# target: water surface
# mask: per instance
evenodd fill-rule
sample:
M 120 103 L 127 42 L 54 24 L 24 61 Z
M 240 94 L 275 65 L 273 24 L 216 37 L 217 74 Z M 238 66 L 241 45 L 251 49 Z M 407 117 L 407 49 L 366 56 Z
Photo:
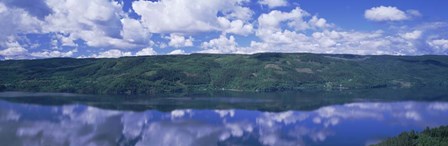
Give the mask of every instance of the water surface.
M 118 145 L 152 145 L 156 146 L 171 145 L 270 145 L 369 145 L 411 129 L 421 130 L 427 127 L 434 127 L 442 125 L 448 125 L 448 104 L 445 100 L 445 94 L 430 95 L 401 93 L 395 91 L 394 98 L 377 93 L 362 94 L 358 93 L 318 94 L 308 94 L 302 93 L 277 95 L 234 95 L 230 96 L 220 95 L 215 96 L 169 97 L 158 98 L 154 97 L 111 97 L 69 94 L 6 92 L 0 94 L 0 141 L 5 145 Z M 376 95 L 383 97 L 371 98 Z

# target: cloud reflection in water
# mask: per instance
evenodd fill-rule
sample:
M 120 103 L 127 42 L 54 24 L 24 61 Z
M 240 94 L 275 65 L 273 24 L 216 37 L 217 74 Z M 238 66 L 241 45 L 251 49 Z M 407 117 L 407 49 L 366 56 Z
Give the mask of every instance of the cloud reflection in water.
M 187 146 L 202 145 L 232 145 L 236 144 L 251 145 L 299 145 L 340 144 L 361 145 L 397 134 L 403 130 L 422 129 L 427 126 L 432 127 L 448 124 L 448 103 L 442 102 L 402 102 L 380 103 L 353 103 L 341 105 L 326 106 L 312 111 L 300 111 L 266 112 L 234 109 L 222 110 L 206 110 L 182 109 L 166 112 L 151 110 L 140 112 L 107 110 L 81 105 L 51 106 L 41 106 L 22 104 L 16 104 L 2 101 L 0 108 L 0 141 L 13 145 L 134 145 L 142 146 L 152 145 L 156 146 L 169 145 Z M 340 140 L 349 138 L 353 141 L 346 142 Z

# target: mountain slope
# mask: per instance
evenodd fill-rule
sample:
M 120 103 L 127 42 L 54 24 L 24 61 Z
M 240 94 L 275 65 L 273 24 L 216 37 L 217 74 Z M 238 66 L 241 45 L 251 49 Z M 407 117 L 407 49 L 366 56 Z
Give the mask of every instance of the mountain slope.
M 251 55 L 223 55 L 201 54 L 170 56 L 127 57 L 114 59 L 81 59 L 61 58 L 34 60 L 14 60 L 0 61 L 0 90 L 89 93 L 98 94 L 147 94 L 182 93 L 219 90 L 270 91 L 299 90 L 331 90 L 377 88 L 406 88 L 426 86 L 433 87 L 448 87 L 448 56 L 367 56 L 345 55 L 264 53 Z
M 372 146 L 444 146 L 448 145 L 448 126 L 441 126 L 439 127 L 430 129 L 427 127 L 424 131 L 420 132 L 411 131 L 409 132 L 404 132 L 395 137 L 387 139 L 384 141 L 378 144 Z

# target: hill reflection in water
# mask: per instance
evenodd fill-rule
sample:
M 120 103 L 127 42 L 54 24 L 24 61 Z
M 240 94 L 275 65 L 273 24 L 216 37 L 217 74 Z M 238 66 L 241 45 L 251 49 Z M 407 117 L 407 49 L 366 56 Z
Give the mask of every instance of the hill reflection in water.
M 85 100 L 83 95 L 59 94 L 10 93 L 1 93 L 2 100 L 0 104 L 0 141 L 8 145 L 152 145 L 156 146 L 173 145 L 282 145 L 363 145 L 375 143 L 385 138 L 397 135 L 403 131 L 414 129 L 421 130 L 426 127 L 434 127 L 448 124 L 448 103 L 442 100 L 436 101 L 425 101 L 421 100 L 405 101 L 371 100 L 336 97 L 320 98 L 284 98 L 278 97 L 272 98 L 262 97 L 258 98 L 222 97 L 190 97 L 139 99 L 110 102 L 105 98 Z M 58 101 L 54 98 L 65 98 L 64 102 L 57 102 L 49 104 L 38 104 L 44 101 Z M 71 98 L 73 102 L 66 101 Z

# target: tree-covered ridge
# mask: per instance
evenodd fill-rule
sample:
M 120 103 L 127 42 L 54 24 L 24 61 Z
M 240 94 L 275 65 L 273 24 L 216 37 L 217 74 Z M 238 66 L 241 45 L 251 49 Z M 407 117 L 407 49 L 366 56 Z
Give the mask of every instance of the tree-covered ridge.
M 251 91 L 275 91 L 298 90 L 328 90 L 382 88 L 441 87 L 448 87 L 448 56 L 368 56 L 346 55 L 303 54 L 264 53 L 251 55 L 228 55 L 194 54 L 190 55 L 129 57 L 110 59 L 83 59 L 61 58 L 34 60 L 14 60 L 0 61 L 0 90 L 88 93 L 101 94 L 151 94 L 174 93 L 206 92 L 220 90 Z
M 422 132 L 418 132 L 412 131 L 408 132 L 404 132 L 397 136 L 392 138 L 390 138 L 378 144 L 374 145 L 375 146 L 448 146 L 448 126 L 442 126 L 440 127 L 431 129 L 427 128 Z

